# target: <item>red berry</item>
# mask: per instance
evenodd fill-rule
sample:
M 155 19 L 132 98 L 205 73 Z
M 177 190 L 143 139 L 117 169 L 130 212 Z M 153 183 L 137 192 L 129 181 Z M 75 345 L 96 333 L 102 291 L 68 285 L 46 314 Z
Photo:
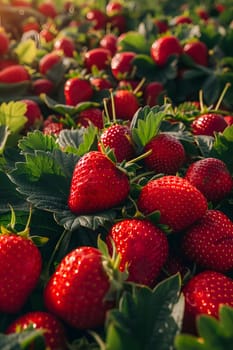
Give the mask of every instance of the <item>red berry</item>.
M 233 187 L 233 180 L 231 174 L 227 168 L 226 164 L 222 160 L 215 158 L 208 157 L 197 161 L 191 164 L 188 168 L 186 172 L 185 178 L 193 185 L 197 187 L 209 201 L 217 202 L 226 197 L 231 191 Z
M 134 52 L 119 52 L 114 55 L 111 61 L 111 71 L 114 77 L 118 80 L 120 80 L 131 77 L 131 75 L 133 72 L 133 60 L 136 55 Z
M 72 77 L 74 78 L 70 78 L 65 82 L 64 89 L 64 93 L 67 106 L 68 105 L 74 106 L 81 102 L 87 101 L 91 100 L 93 93 L 93 88 L 91 84 L 88 80 L 82 78 L 76 77 Z
M 84 57 L 84 66 L 88 69 L 86 70 L 91 71 L 93 67 L 95 67 L 99 70 L 106 70 L 109 65 L 110 65 L 111 57 L 112 56 L 110 51 L 108 49 L 102 48 L 95 48 L 85 52 Z
M 25 103 L 27 108 L 25 115 L 27 117 L 27 121 L 25 125 L 25 129 L 28 130 L 31 128 L 36 128 L 40 126 L 43 120 L 42 114 L 39 106 L 38 103 L 32 100 L 28 99 L 24 99 L 20 101 L 24 103 Z
M 51 277 L 45 289 L 44 300 L 46 307 L 54 314 L 65 321 L 70 325 L 76 328 L 83 329 L 95 328 L 103 325 L 107 311 L 113 304 L 104 300 L 110 286 L 109 280 L 104 270 L 102 264 L 101 254 L 99 250 L 92 247 L 82 246 L 72 251 L 64 257 L 56 269 L 55 273 Z
M 167 35 L 159 38 L 154 41 L 151 47 L 151 56 L 155 63 L 159 66 L 164 66 L 167 62 L 169 58 L 173 55 L 179 56 L 182 52 L 182 47 L 179 41 L 175 36 L 171 35 Z
M 44 15 L 46 17 L 55 18 L 58 14 L 57 10 L 55 6 L 52 2 L 48 1 L 47 1 L 40 3 L 38 6 L 38 11 Z
M 105 13 L 98 9 L 90 9 L 86 14 L 86 19 L 93 24 L 93 28 L 97 30 L 102 29 L 104 29 L 106 25 L 107 21 L 107 17 Z
M 103 112 L 101 109 L 92 107 L 94 108 L 89 108 L 80 112 L 79 116 L 78 117 L 78 124 L 82 125 L 84 127 L 88 127 L 91 121 L 98 129 L 102 129 L 104 125 L 103 124 Z
M 124 271 L 127 267 L 129 275 L 128 280 L 133 282 L 151 286 L 153 286 L 167 258 L 168 254 L 168 242 L 164 233 L 150 222 L 146 220 L 134 219 L 126 219 L 115 223 L 110 230 L 107 237 L 107 243 L 111 252 L 111 239 L 113 241 L 117 251 L 121 255 L 120 270 Z
M 148 106 L 152 107 L 158 104 L 158 99 L 161 93 L 163 92 L 164 88 L 163 84 L 159 83 L 161 82 L 154 81 L 149 83 L 148 83 L 145 88 L 143 97 L 145 105 L 150 105 Z
M 200 65 L 207 66 L 208 66 L 208 59 L 209 55 L 208 53 L 208 49 L 205 43 L 200 41 L 193 41 L 186 43 L 183 48 L 183 50 L 184 54 L 185 54 L 192 58 L 195 63 Z
M 15 64 L 5 68 L 0 72 L 0 83 L 18 83 L 28 81 L 30 80 L 30 76 L 27 70 L 24 66 L 19 64 Z
M 70 38 L 66 37 L 62 37 L 57 39 L 54 41 L 54 49 L 57 50 L 61 50 L 67 58 L 68 57 L 72 57 L 74 56 L 75 46 L 74 41 Z
M 100 41 L 100 46 L 103 48 L 107 49 L 111 52 L 112 56 L 115 55 L 115 54 L 117 50 L 117 37 L 116 35 L 112 33 L 108 33 L 103 36 Z
M 188 182 L 187 180 L 177 176 L 168 175 L 157 179 L 151 180 L 142 188 L 138 200 L 138 208 L 143 214 L 148 215 L 156 211 L 160 211 L 160 223 L 167 225 L 171 228 L 174 233 L 186 229 L 203 216 L 207 209 L 207 202 L 205 198 L 199 190 Z
M 116 90 L 114 94 L 113 100 L 114 102 L 116 118 L 118 119 L 127 120 L 132 120 L 133 117 L 136 112 L 139 108 L 140 106 L 137 98 L 132 91 L 126 90 Z M 111 116 L 113 116 L 112 107 L 112 102 L 113 101 L 109 100 L 108 107 L 108 111 Z
M 50 70 L 56 65 L 60 63 L 62 59 L 60 54 L 54 51 L 49 53 L 48 53 L 44 56 L 41 59 L 39 63 L 39 72 L 44 75 L 46 75 L 49 71 Z
M 213 136 L 217 132 L 223 132 L 226 127 L 228 126 L 227 123 L 222 115 L 213 113 L 207 113 L 209 114 L 204 114 L 199 116 L 193 121 L 191 126 L 193 134 L 196 135 L 202 135 Z
M 10 41 L 8 36 L 4 29 L 3 30 L 0 26 L 0 55 L 4 55 L 8 52 L 10 44 Z
M 33 94 L 38 95 L 42 94 L 43 93 L 47 95 L 51 95 L 54 90 L 54 83 L 50 80 L 46 78 L 39 78 L 32 82 L 32 90 Z

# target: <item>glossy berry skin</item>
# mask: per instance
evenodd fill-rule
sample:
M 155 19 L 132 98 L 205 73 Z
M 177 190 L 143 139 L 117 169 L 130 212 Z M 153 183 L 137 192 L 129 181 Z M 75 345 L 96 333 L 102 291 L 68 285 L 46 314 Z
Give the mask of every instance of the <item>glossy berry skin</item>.
M 91 71 L 93 67 L 95 67 L 99 70 L 106 70 L 110 63 L 112 55 L 110 50 L 103 48 L 95 48 L 85 52 L 84 57 L 84 63 L 85 69 L 86 67 L 88 71 Z
M 0 83 L 18 83 L 28 81 L 30 80 L 30 76 L 27 70 L 24 66 L 19 64 L 15 64 L 5 68 L 1 71 L 0 72 Z
M 214 136 L 214 133 L 219 132 L 223 132 L 224 130 L 228 125 L 223 116 L 219 114 L 211 113 L 207 113 L 209 114 L 205 114 L 201 115 L 195 119 L 192 123 L 191 128 L 194 135 L 201 135 Z
M 31 240 L 15 234 L 2 234 L 0 237 L 0 312 L 15 313 L 21 310 L 39 280 L 42 266 L 42 258 L 39 250 Z
M 28 99 L 24 99 L 20 101 L 24 103 L 25 103 L 27 109 L 25 115 L 27 119 L 27 121 L 24 128 L 26 129 L 24 130 L 28 130 L 31 128 L 35 128 L 39 127 L 42 123 L 43 120 L 42 113 L 38 104 L 38 103 L 33 100 Z
M 233 280 L 230 278 L 219 272 L 207 270 L 196 275 L 190 279 L 183 289 L 185 300 L 185 310 L 183 324 L 184 330 L 190 332 L 195 332 L 195 322 L 197 315 L 204 314 L 218 318 L 219 306 L 224 304 L 226 305 L 233 306 Z
M 61 50 L 67 58 L 68 57 L 73 57 L 74 55 L 75 50 L 75 46 L 74 41 L 70 38 L 66 37 L 62 37 L 57 39 L 54 41 L 54 49 L 57 50 Z
M 191 164 L 188 168 L 186 172 L 185 177 L 188 181 L 199 189 L 204 195 L 208 201 L 218 202 L 227 196 L 231 191 L 233 187 L 233 179 L 226 165 L 222 160 L 215 158 L 208 157 L 197 161 Z
M 163 84 L 159 83 L 161 82 L 154 81 L 147 84 L 144 91 L 143 97 L 145 105 L 150 105 L 148 106 L 152 107 L 158 104 L 158 99 L 161 93 L 163 92 L 164 88 Z
M 171 135 L 165 133 L 161 133 L 157 135 L 152 139 L 148 142 L 144 149 L 145 152 L 152 150 L 152 153 L 144 159 L 144 163 L 149 170 L 153 170 L 157 173 L 162 173 L 171 175 L 176 173 L 181 167 L 184 163 L 186 159 L 186 156 L 184 148 L 182 144 L 178 139 Z
M 69 78 L 65 83 L 64 88 L 64 92 L 66 104 L 69 105 L 74 106 L 81 102 L 87 101 L 91 100 L 91 99 L 93 95 L 93 88 L 91 84 L 88 80 L 77 77 L 72 77 L 74 78 Z
M 45 305 L 50 312 L 65 321 L 73 327 L 80 329 L 86 329 L 95 328 L 103 325 L 105 318 L 106 312 L 112 305 L 112 303 L 103 301 L 109 289 L 110 285 L 108 277 L 103 268 L 101 254 L 99 250 L 92 247 L 82 246 L 72 251 L 64 257 L 56 269 L 55 273 L 51 277 L 45 288 L 44 297 Z
M 187 55 L 192 58 L 195 63 L 204 66 L 208 66 L 208 57 L 209 59 L 208 49 L 205 43 L 200 41 L 192 41 L 194 42 L 189 42 L 184 45 L 183 49 L 183 53 Z
M 64 328 L 59 319 L 50 313 L 43 311 L 32 311 L 21 315 L 15 320 L 10 324 L 6 331 L 6 334 L 16 333 L 24 330 L 31 326 L 35 329 L 43 329 L 44 331 L 45 345 L 51 350 L 63 350 L 67 349 L 66 342 L 66 337 Z M 30 345 L 30 349 L 33 349 L 33 341 Z
M 80 158 L 75 167 L 71 181 L 70 192 L 68 200 L 68 205 L 70 210 L 77 215 L 94 213 L 115 207 L 121 204 L 127 197 L 129 193 L 129 180 L 126 174 L 116 168 L 115 164 L 103 154 L 98 151 L 90 151 Z
M 160 219 L 160 223 L 167 225 L 171 228 L 174 233 L 186 229 L 194 223 L 195 221 L 200 219 L 205 213 L 207 209 L 207 202 L 203 194 L 186 180 L 180 177 L 172 175 L 168 175 L 157 179 L 150 180 L 141 190 L 138 200 L 138 208 L 143 214 L 147 215 L 157 210 L 160 211 L 161 216 Z
M 132 120 L 133 117 L 136 112 L 139 108 L 140 106 L 137 98 L 134 94 L 133 91 L 125 90 L 118 90 L 114 92 L 114 96 L 113 98 L 115 107 L 116 119 L 120 119 L 128 121 Z M 108 104 L 107 104 L 109 115 L 113 117 L 112 112 L 112 102 L 110 99 Z
M 92 107 L 85 110 L 81 111 L 78 117 L 78 125 L 85 126 L 83 127 L 88 127 L 90 124 L 91 123 L 95 125 L 98 129 L 102 129 L 104 125 L 103 124 L 103 111 L 99 108 Z
M 112 56 L 115 55 L 115 54 L 117 50 L 117 36 L 115 34 L 111 33 L 107 33 L 101 38 L 100 42 L 100 46 L 103 48 L 107 49 L 111 52 Z
M 112 83 L 109 79 L 102 77 L 92 77 L 90 80 L 91 84 L 94 88 L 94 89 L 98 91 L 106 89 L 110 89 L 113 88 L 113 84 Z
M 52 18 L 54 19 L 58 14 L 56 9 L 53 3 L 48 1 L 46 1 L 44 2 L 39 4 L 38 9 L 38 11 L 44 15 L 46 17 Z
M 186 256 L 190 261 L 194 262 L 199 266 L 206 269 L 209 269 L 221 272 L 227 272 L 233 268 L 233 222 L 222 212 L 218 210 L 207 210 L 204 216 L 190 228 L 187 231 L 184 236 L 182 246 L 182 250 Z
M 131 135 L 130 131 L 128 127 L 124 125 L 115 124 L 107 128 L 101 133 L 100 138 L 98 144 L 98 148 L 101 152 L 102 146 L 106 148 L 108 147 L 114 150 L 114 152 L 117 162 L 121 162 L 124 160 L 129 160 L 133 158 L 135 154 L 135 150 L 133 144 Z
M 134 59 L 136 55 L 134 52 L 126 51 L 124 52 L 119 52 L 115 54 L 112 58 L 111 63 L 111 71 L 115 79 L 120 80 L 130 77 L 131 74 L 133 70 L 133 59 Z
M 120 270 L 124 271 L 127 266 L 128 274 L 129 272 L 128 280 L 131 281 L 149 286 L 153 286 L 168 256 L 168 243 L 166 235 L 157 227 L 147 220 L 133 219 L 126 219 L 115 223 L 110 230 L 107 237 L 107 243 L 111 252 L 111 240 L 113 240 L 117 251 L 121 255 Z
M 42 57 L 39 63 L 39 71 L 42 75 L 46 75 L 49 71 L 50 70 L 56 65 L 60 63 L 62 59 L 61 60 L 61 55 L 55 51 L 51 51 L 53 52 L 48 53 Z
M 159 66 L 164 66 L 167 62 L 170 56 L 174 55 L 178 56 L 181 55 L 182 51 L 182 47 L 179 41 L 175 36 L 171 35 L 167 35 L 159 38 L 154 41 L 152 45 L 150 50 L 151 56 L 155 63 Z
M 46 122 L 43 128 L 43 134 L 47 135 L 51 135 L 58 136 L 63 129 L 64 129 L 64 125 L 62 123 L 58 122 L 55 122 L 51 121 L 47 123 Z
M 99 30 L 100 29 L 104 29 L 106 25 L 107 21 L 107 17 L 105 13 L 103 11 L 93 8 L 95 9 L 90 9 L 86 14 L 86 19 L 93 24 L 93 29 Z
M 5 55 L 8 51 L 10 45 L 10 41 L 6 32 L 0 27 L 0 56 L 3 55 Z
M 44 93 L 48 95 L 51 95 L 54 90 L 55 87 L 53 82 L 50 80 L 46 78 L 39 78 L 32 82 L 32 90 L 33 94 L 38 95 L 38 96 L 42 93 Z

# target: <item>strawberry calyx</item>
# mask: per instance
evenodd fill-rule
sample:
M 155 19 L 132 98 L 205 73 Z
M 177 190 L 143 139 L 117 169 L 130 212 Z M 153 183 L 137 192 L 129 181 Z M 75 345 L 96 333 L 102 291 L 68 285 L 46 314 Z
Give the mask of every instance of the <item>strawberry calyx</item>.
M 127 266 L 123 272 L 119 269 L 121 258 L 120 254 L 117 253 L 113 240 L 111 240 L 112 250 L 111 255 L 110 253 L 106 243 L 101 239 L 99 234 L 97 241 L 97 245 L 102 255 L 102 263 L 104 270 L 109 278 L 110 283 L 110 287 L 105 297 L 106 302 L 107 301 L 112 300 L 118 300 L 122 290 L 123 290 L 123 286 L 128 277 L 128 273 Z
M 15 212 L 12 206 L 10 205 L 9 205 L 11 212 L 11 219 L 9 223 L 6 227 L 3 225 L 0 226 L 0 234 L 7 235 L 15 234 L 23 238 L 32 240 L 32 241 L 37 247 L 42 246 L 49 241 L 47 237 L 38 236 L 36 235 L 30 236 L 30 225 L 32 213 L 32 208 L 30 207 L 29 211 L 29 215 L 24 229 L 22 231 L 18 231 L 15 229 L 16 223 L 16 217 Z

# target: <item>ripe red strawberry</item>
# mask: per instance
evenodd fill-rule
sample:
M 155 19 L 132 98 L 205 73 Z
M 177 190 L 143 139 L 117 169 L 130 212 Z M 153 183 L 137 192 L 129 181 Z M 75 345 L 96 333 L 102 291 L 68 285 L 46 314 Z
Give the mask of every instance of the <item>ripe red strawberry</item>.
M 209 201 L 217 202 L 226 197 L 231 191 L 233 187 L 233 180 L 231 175 L 226 165 L 222 160 L 215 158 L 208 157 L 197 161 L 193 163 L 188 167 L 185 177 L 190 183 L 198 188 L 204 195 L 207 199 Z
M 50 80 L 46 78 L 39 78 L 32 82 L 32 88 L 31 86 L 32 92 L 33 94 L 38 95 L 42 94 L 43 93 L 47 95 L 51 95 L 54 90 L 54 83 Z
M 39 72 L 44 75 L 46 75 L 48 72 L 50 70 L 56 65 L 60 63 L 61 63 L 62 59 L 60 54 L 58 52 L 54 51 L 51 52 L 46 54 L 41 58 L 41 59 L 39 63 Z
M 57 10 L 54 4 L 55 3 L 53 3 L 49 1 L 47 1 L 40 3 L 38 6 L 38 11 L 44 15 L 47 19 L 47 17 L 52 18 L 54 19 L 58 14 Z
M 38 103 L 33 100 L 28 99 L 24 99 L 20 101 L 24 103 L 25 103 L 27 108 L 25 115 L 27 117 L 27 121 L 24 128 L 25 130 L 29 130 L 31 128 L 38 128 L 41 124 L 43 120 L 42 113 Z
M 222 115 L 214 113 L 207 113 L 209 114 L 204 114 L 199 116 L 193 121 L 191 126 L 193 134 L 196 135 L 201 135 L 214 136 L 215 131 L 216 132 L 221 132 L 228 126 L 227 123 Z
M 107 3 L 106 8 L 106 13 L 109 17 L 110 16 L 117 14 L 122 13 L 123 9 L 124 9 L 122 3 L 117 1 L 111 1 Z
M 39 280 L 42 266 L 42 259 L 40 251 L 33 242 L 29 239 L 16 234 L 1 234 L 0 237 L 0 291 L 1 289 L 0 298 L 0 312 L 15 313 L 21 310 Z
M 210 15 L 208 11 L 204 7 L 202 8 L 203 7 L 198 7 L 196 10 L 197 15 L 202 19 L 206 21 L 209 19 Z
M 163 33 L 167 31 L 168 31 L 169 28 L 167 19 L 162 19 L 156 18 L 154 21 L 154 23 L 157 28 L 159 33 Z
M 180 15 L 174 18 L 174 24 L 177 25 L 182 24 L 186 24 L 184 23 L 188 24 L 192 23 L 192 19 L 189 16 L 185 15 Z
M 88 80 L 82 78 L 76 77 L 72 77 L 74 78 L 69 78 L 65 83 L 64 88 L 64 92 L 66 104 L 69 105 L 74 106 L 81 102 L 87 101 L 92 99 L 93 93 L 93 88 L 91 84 Z
M 91 84 L 97 91 L 100 90 L 109 89 L 113 88 L 113 86 L 112 82 L 108 79 L 104 77 L 91 77 L 90 80 Z
M 25 20 L 22 24 L 22 32 L 25 33 L 29 31 L 35 31 L 39 33 L 41 27 L 37 20 L 32 19 L 29 19 Z
M 166 133 L 160 133 L 150 140 L 146 145 L 144 149 L 145 152 L 152 150 L 152 153 L 144 159 L 144 163 L 149 170 L 153 170 L 157 173 L 171 174 L 175 174 L 179 170 L 186 160 L 186 156 L 184 148 L 182 144 L 178 139 L 173 136 Z
M 117 50 L 117 36 L 115 34 L 111 33 L 107 33 L 101 38 L 100 42 L 100 46 L 103 48 L 107 49 L 111 52 L 112 56 L 115 55 L 115 54 Z
M 197 316 L 204 314 L 212 316 L 218 319 L 219 306 L 223 304 L 228 305 L 233 307 L 233 283 L 232 279 L 219 272 L 206 270 L 198 274 L 189 280 L 183 289 L 183 291 L 185 298 L 185 311 L 184 315 L 183 326 L 185 331 L 195 331 L 195 321 Z
M 158 104 L 158 99 L 161 93 L 163 92 L 164 88 L 163 84 L 159 83 L 161 82 L 154 81 L 147 84 L 144 91 L 143 97 L 145 105 L 150 105 L 148 106 L 152 107 Z
M 231 115 L 226 115 L 228 116 L 224 116 L 224 119 L 229 127 L 231 125 L 233 124 L 233 116 Z
M 115 117 L 118 119 L 126 120 L 128 121 L 132 120 L 133 117 L 137 110 L 139 109 L 140 105 L 138 100 L 133 91 L 125 90 L 118 90 L 114 92 L 113 101 L 115 108 Z M 109 115 L 113 117 L 112 106 L 112 102 L 110 99 L 107 106 L 108 107 L 108 111 Z
M 3 55 L 4 55 L 8 52 L 10 44 L 10 41 L 8 36 L 4 29 L 0 27 L 0 56 Z
M 184 45 L 183 50 L 184 54 L 185 54 L 192 58 L 194 62 L 200 65 L 207 66 L 208 66 L 208 60 L 209 56 L 208 49 L 205 43 L 201 41 L 192 41 L 188 42 Z
M 113 32 L 117 31 L 119 34 L 124 33 L 127 31 L 127 20 L 125 15 L 123 14 L 115 14 L 117 15 L 110 16 L 108 19 L 108 23 L 107 23 L 110 28 Z
M 52 23 L 48 22 L 50 23 L 46 23 L 42 28 L 39 34 L 40 38 L 41 39 L 45 41 L 46 43 L 48 42 L 52 42 L 54 40 L 58 33 L 58 30 L 54 24 L 54 22 Z
M 103 48 L 99 47 L 97 48 L 96 48 L 86 51 L 84 55 L 84 64 L 85 68 L 89 71 L 91 71 L 93 67 L 95 67 L 99 70 L 106 70 L 110 63 L 112 55 L 110 50 Z
M 120 255 L 121 259 L 119 268 L 122 272 L 127 268 L 129 273 L 128 280 L 137 283 L 147 285 L 152 287 L 161 270 L 161 269 L 167 258 L 168 254 L 168 241 L 166 235 L 157 227 L 147 220 L 133 219 L 125 219 L 114 224 L 110 230 L 107 237 L 107 242 L 110 252 L 111 250 L 111 239 L 113 241 L 117 251 Z
M 70 192 L 68 200 L 68 205 L 71 211 L 76 214 L 88 214 L 112 208 L 122 203 L 128 196 L 130 187 L 127 175 L 118 169 L 114 163 L 105 155 L 98 151 L 90 151 L 80 158 L 74 170 L 70 188 Z
M 0 83 L 17 83 L 21 82 L 28 81 L 30 80 L 30 76 L 27 70 L 24 66 L 19 64 L 15 64 L 5 68 L 0 72 Z
M 175 36 L 171 35 L 167 35 L 160 37 L 154 41 L 152 45 L 150 50 L 151 56 L 155 63 L 159 66 L 164 66 L 167 62 L 170 56 L 174 55 L 178 56 L 181 55 L 182 51 L 182 47 L 180 42 L 179 41 Z
M 51 350 L 63 350 L 67 349 L 66 343 L 66 339 L 65 330 L 61 322 L 55 316 L 50 313 L 43 311 L 33 311 L 24 314 L 20 316 L 10 324 L 6 331 L 6 334 L 18 333 L 26 329 L 31 326 L 35 329 L 44 329 L 45 345 Z M 33 349 L 33 343 L 30 344 L 30 349 Z
M 47 117 L 47 118 L 44 122 L 42 130 L 45 135 L 53 135 L 58 136 L 60 133 L 64 128 L 64 127 L 63 123 L 59 122 L 59 117 L 55 117 L 54 115 L 51 115 Z
M 101 133 L 100 138 L 98 144 L 98 148 L 101 152 L 103 145 L 105 149 L 106 148 L 108 147 L 114 150 L 114 152 L 117 162 L 121 162 L 124 160 L 129 160 L 133 158 L 135 154 L 135 151 L 130 131 L 128 127 L 124 125 L 116 124 L 115 124 L 108 127 Z
M 103 325 L 105 319 L 106 311 L 113 306 L 111 302 L 104 300 L 105 296 L 109 289 L 110 285 L 109 279 L 103 268 L 101 254 L 99 250 L 92 247 L 82 246 L 72 251 L 62 259 L 55 272 L 51 277 L 45 289 L 44 298 L 45 305 L 49 311 L 65 321 L 70 325 L 76 328 L 83 329 L 95 328 Z
M 75 49 L 75 45 L 74 40 L 68 37 L 60 37 L 62 38 L 57 38 L 54 42 L 54 49 L 57 50 L 61 50 L 67 58 L 68 57 L 73 57 L 74 55 Z
M 189 260 L 194 262 L 200 267 L 221 272 L 227 272 L 233 268 L 233 222 L 222 212 L 218 210 L 207 210 L 204 216 L 190 228 L 186 232 L 183 239 L 182 248 L 184 253 Z
M 136 55 L 134 52 L 126 51 L 124 52 L 119 52 L 115 54 L 112 58 L 111 63 L 111 71 L 114 77 L 118 80 L 127 79 L 125 78 L 130 78 L 133 73 L 133 65 L 132 61 Z
M 207 202 L 205 198 L 199 190 L 188 182 L 186 179 L 177 176 L 169 175 L 156 179 L 150 180 L 142 189 L 138 199 L 138 207 L 141 212 L 146 215 L 150 214 L 155 211 L 160 211 L 161 216 L 160 219 L 160 223 L 167 225 L 175 232 L 186 229 L 203 216 L 207 209 Z
M 81 126 L 88 127 L 91 121 L 98 129 L 102 129 L 104 125 L 103 124 L 103 112 L 100 108 L 96 108 L 92 107 L 94 108 L 89 108 L 80 112 L 79 116 L 78 117 L 78 124 L 83 125 Z
M 96 8 L 92 9 L 90 9 L 86 14 L 86 19 L 93 25 L 93 29 L 99 30 L 100 29 L 104 29 L 106 25 L 107 21 L 107 17 L 105 13 L 102 11 Z

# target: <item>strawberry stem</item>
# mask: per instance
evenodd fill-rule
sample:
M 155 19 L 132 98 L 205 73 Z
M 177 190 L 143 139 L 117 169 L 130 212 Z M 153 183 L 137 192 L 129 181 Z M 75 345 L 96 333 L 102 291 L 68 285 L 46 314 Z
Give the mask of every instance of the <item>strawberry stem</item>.
M 215 107 L 216 111 L 217 110 L 219 109 L 221 104 L 228 89 L 231 85 L 229 82 L 227 83 L 226 83 L 222 92 L 219 98 Z
M 145 158 L 151 154 L 152 153 L 152 149 L 151 149 L 146 152 L 142 154 L 137 157 L 130 160 L 126 162 L 126 166 L 130 164 L 136 163 L 137 162 Z
M 146 80 L 146 78 L 142 78 L 138 85 L 136 87 L 133 91 L 133 93 L 135 96 L 144 84 Z
M 115 105 L 113 93 L 111 88 L 110 93 L 111 102 L 112 112 L 112 118 L 114 125 L 116 122 L 116 114 Z
M 107 123 L 108 124 L 110 124 L 110 117 L 107 106 L 107 99 L 105 98 L 103 99 L 104 111 Z

